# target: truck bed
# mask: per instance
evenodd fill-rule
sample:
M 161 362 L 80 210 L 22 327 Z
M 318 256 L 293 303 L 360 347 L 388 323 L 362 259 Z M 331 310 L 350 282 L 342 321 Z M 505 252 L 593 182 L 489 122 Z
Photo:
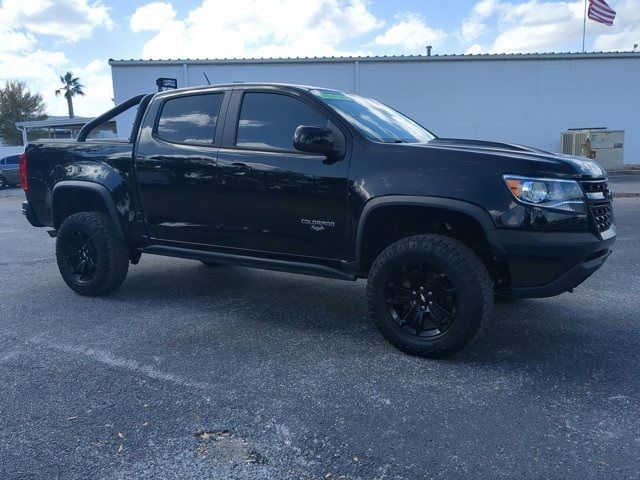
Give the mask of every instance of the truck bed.
M 43 140 L 29 143 L 25 150 L 27 158 L 29 186 L 26 196 L 39 223 L 46 226 L 53 226 L 50 209 L 53 189 L 58 182 L 78 180 L 94 182 L 114 186 L 131 181 L 133 173 L 133 144 L 127 140 L 117 139 L 97 139 L 80 142 L 73 140 Z M 131 184 L 131 191 L 135 191 L 135 185 Z

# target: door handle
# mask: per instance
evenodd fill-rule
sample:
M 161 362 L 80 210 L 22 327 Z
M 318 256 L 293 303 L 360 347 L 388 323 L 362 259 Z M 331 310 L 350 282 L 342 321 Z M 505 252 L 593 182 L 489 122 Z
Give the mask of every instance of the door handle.
M 251 171 L 251 167 L 243 163 L 238 162 L 236 163 L 232 163 L 230 167 L 231 171 L 236 175 L 241 176 Z

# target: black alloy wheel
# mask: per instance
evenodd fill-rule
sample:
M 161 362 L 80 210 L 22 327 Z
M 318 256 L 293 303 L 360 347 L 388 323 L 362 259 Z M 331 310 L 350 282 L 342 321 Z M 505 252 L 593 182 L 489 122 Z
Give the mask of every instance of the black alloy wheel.
M 430 262 L 421 260 L 406 262 L 396 267 L 389 277 L 385 289 L 385 300 L 389 313 L 398 326 L 408 333 L 420 337 L 434 337 L 445 333 L 451 326 L 456 318 L 458 299 L 454 288 L 447 274 Z
M 74 281 L 80 284 L 85 284 L 91 281 L 95 277 L 97 270 L 97 262 L 98 262 L 96 249 L 90 236 L 80 229 L 76 229 L 69 232 L 67 240 L 64 246 L 64 258 L 71 272 Z

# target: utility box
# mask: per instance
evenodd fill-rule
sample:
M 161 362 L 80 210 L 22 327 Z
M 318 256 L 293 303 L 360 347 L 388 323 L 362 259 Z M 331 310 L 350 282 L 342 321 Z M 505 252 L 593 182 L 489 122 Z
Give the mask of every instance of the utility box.
M 573 129 L 562 133 L 561 138 L 562 152 L 565 154 L 581 156 L 594 159 L 607 170 L 613 170 L 622 169 L 624 164 L 624 140 L 625 132 L 621 130 L 609 130 L 605 128 L 598 128 L 596 129 Z

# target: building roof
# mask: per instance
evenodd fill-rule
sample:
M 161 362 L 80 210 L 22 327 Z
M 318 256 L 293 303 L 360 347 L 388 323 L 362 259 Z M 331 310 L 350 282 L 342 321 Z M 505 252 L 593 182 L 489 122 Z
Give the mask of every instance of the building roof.
M 58 128 L 81 127 L 90 121 L 94 120 L 95 117 L 77 117 L 71 118 L 64 116 L 49 116 L 46 120 L 41 120 L 15 122 L 15 126 L 19 128 L 25 127 L 29 129 L 40 128 Z M 110 120 L 104 123 L 112 125 L 115 124 L 115 120 Z
M 39 128 L 53 128 L 58 127 L 81 126 L 94 119 L 91 117 L 77 117 L 71 118 L 64 116 L 50 116 L 44 120 L 24 121 L 15 123 L 16 127 Z
M 291 57 L 269 58 L 242 58 L 220 59 L 160 59 L 156 60 L 148 59 L 109 59 L 109 64 L 113 66 L 152 65 L 176 65 L 191 64 L 195 65 L 242 64 L 322 63 L 378 62 L 470 61 L 523 60 L 544 60 L 585 59 L 640 58 L 640 52 L 592 52 L 580 53 L 568 52 L 503 54 L 451 55 L 414 55 L 335 57 Z

